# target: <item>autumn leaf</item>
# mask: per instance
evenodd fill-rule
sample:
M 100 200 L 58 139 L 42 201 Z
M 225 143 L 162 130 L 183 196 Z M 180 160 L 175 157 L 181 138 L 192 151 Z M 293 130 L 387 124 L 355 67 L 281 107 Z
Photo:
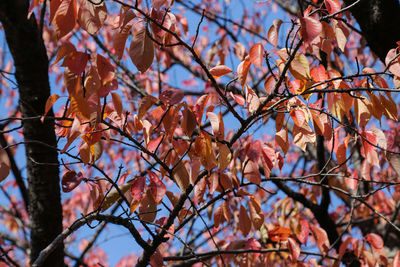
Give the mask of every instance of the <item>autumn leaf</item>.
M 121 194 L 124 194 L 129 191 L 132 185 L 131 183 L 126 183 L 119 188 L 119 192 L 116 188 L 114 188 L 111 190 L 110 191 L 104 199 L 104 200 L 101 207 L 102 211 L 106 211 L 108 209 L 119 200 L 122 198 Z
M 324 254 L 328 253 L 329 249 L 330 246 L 328 237 L 326 231 L 318 226 L 310 225 L 311 231 L 313 235 L 316 242 L 318 249 L 319 247 L 320 252 Z
M 245 208 L 241 205 L 240 204 L 239 219 L 239 229 L 245 237 L 248 235 L 251 229 L 252 224 L 248 214 Z
M 287 241 L 290 235 L 292 235 L 292 231 L 289 229 L 285 227 L 280 226 L 276 226 L 271 230 L 268 231 L 268 236 L 270 240 L 274 242 L 278 242 Z
M 243 88 L 246 82 L 248 73 L 250 69 L 251 63 L 250 57 L 248 56 L 247 56 L 244 61 L 243 61 L 238 65 L 237 70 L 239 83 L 241 84 L 242 88 Z
M 131 182 L 130 194 L 132 198 L 132 200 L 130 204 L 130 212 L 133 213 L 136 209 L 143 198 L 145 188 L 145 184 L 146 178 L 144 177 L 140 177 L 135 179 Z
M 292 257 L 293 262 L 297 262 L 297 260 L 300 255 L 300 247 L 296 241 L 291 238 L 288 238 L 288 248 L 290 253 Z
M 84 0 L 80 0 L 80 6 L 78 14 L 78 22 L 81 27 L 90 34 L 96 34 L 100 29 L 103 25 L 107 17 L 107 8 L 104 1 L 97 4 L 93 4 L 92 2 Z
M 283 22 L 283 21 L 279 19 L 275 19 L 273 22 L 272 26 L 269 29 L 267 34 L 267 38 L 270 43 L 275 47 L 277 47 L 278 40 L 279 35 L 279 31 L 280 27 Z
M 184 192 L 185 192 L 189 184 L 189 175 L 183 162 L 181 160 L 176 167 L 175 165 L 175 167 L 173 171 L 173 176 L 176 183 L 180 189 Z
M 310 43 L 317 37 L 322 33 L 322 23 L 317 20 L 311 17 L 301 17 L 299 18 L 301 26 L 300 32 L 301 30 L 301 35 L 305 43 Z
M 143 73 L 150 67 L 153 61 L 154 55 L 154 45 L 152 40 L 150 39 L 149 34 L 146 29 L 141 29 L 133 35 L 130 47 L 129 52 L 130 57 L 135 66 Z
M 8 174 L 9 175 L 11 167 L 9 159 L 6 151 L 2 148 L 0 148 L 0 182 L 7 178 Z
M 167 190 L 165 185 L 155 173 L 151 172 L 148 172 L 153 174 L 148 176 L 150 176 L 150 190 L 156 203 L 160 203 L 162 200 Z
M 58 39 L 60 39 L 66 35 L 74 29 L 77 19 L 77 7 L 76 0 L 56 0 L 51 2 L 51 6 L 50 8 L 51 12 L 51 16 L 50 20 L 57 34 Z
M 121 30 L 116 32 L 113 37 L 113 44 L 115 51 L 116 56 L 120 59 L 122 58 L 124 52 L 126 41 L 131 31 L 132 25 L 128 24 L 129 25 L 124 26 Z
M 216 78 L 223 76 L 232 72 L 232 70 L 228 67 L 225 65 L 219 65 L 214 67 L 209 70 L 210 74 L 214 76 Z
M 378 250 L 383 248 L 384 244 L 383 240 L 378 234 L 372 233 L 370 233 L 366 235 L 365 238 L 371 245 L 373 247 Z
M 251 47 L 249 52 L 250 60 L 256 67 L 260 68 L 262 67 L 263 59 L 264 49 L 261 43 L 256 43 L 258 44 L 255 44 Z

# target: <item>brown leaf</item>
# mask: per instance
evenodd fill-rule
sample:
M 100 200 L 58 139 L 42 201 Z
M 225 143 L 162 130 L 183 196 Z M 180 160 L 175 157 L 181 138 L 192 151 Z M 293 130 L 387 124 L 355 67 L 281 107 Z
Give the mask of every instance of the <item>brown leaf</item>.
M 0 148 L 0 182 L 7 178 L 10 172 L 10 164 L 9 159 L 7 153 L 4 149 Z

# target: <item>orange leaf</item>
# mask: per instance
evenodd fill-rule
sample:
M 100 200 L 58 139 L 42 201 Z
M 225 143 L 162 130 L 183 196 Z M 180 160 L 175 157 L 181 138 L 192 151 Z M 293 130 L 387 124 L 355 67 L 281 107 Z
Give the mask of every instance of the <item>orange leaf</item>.
M 264 49 L 261 43 L 257 43 L 252 46 L 249 53 L 250 59 L 250 60 L 256 67 L 261 68 L 263 63 L 263 57 Z
M 154 55 L 154 46 L 153 42 L 148 35 L 149 34 L 146 29 L 141 29 L 133 35 L 133 38 L 130 46 L 129 53 L 131 59 L 134 64 L 142 73 L 146 71 L 151 65 L 153 61 Z
M 242 87 L 243 88 L 246 82 L 248 73 L 250 69 L 251 63 L 250 57 L 248 56 L 247 56 L 244 61 L 243 61 L 239 64 L 237 69 L 238 77 L 240 83 Z
M 52 94 L 54 95 L 50 95 L 46 102 L 45 107 L 45 111 L 41 119 L 42 123 L 44 120 L 44 118 L 52 107 L 56 101 L 61 97 L 56 94 Z
M 275 47 L 277 46 L 279 34 L 279 30 L 282 23 L 283 23 L 282 20 L 278 19 L 275 19 L 273 22 L 273 24 L 268 31 L 267 38 L 270 43 Z
M 67 43 L 63 43 L 58 50 L 56 60 L 54 61 L 52 65 L 54 65 L 58 62 L 63 58 L 71 53 L 76 51 L 75 46 L 69 42 L 65 42 Z M 56 2 L 56 0 L 55 0 L 51 3 Z
M 185 105 L 185 109 L 182 111 L 183 117 L 181 124 L 181 126 L 186 135 L 190 137 L 192 136 L 193 132 L 196 128 L 197 125 L 196 120 L 195 114 L 193 113 L 191 109 L 186 106 Z
M 277 226 L 271 230 L 268 231 L 268 236 L 271 241 L 276 242 L 287 241 L 288 237 L 293 234 L 291 230 L 287 228 L 281 226 Z
M 226 144 L 218 143 L 219 151 L 218 161 L 218 165 L 221 171 L 225 170 L 231 161 L 232 157 L 232 155 L 227 145 Z
M 210 74 L 211 74 L 216 78 L 220 77 L 232 72 L 232 70 L 228 67 L 225 65 L 218 65 L 209 70 Z
M 288 153 L 289 146 L 288 133 L 286 127 L 283 127 L 280 131 L 276 133 L 275 138 L 275 140 L 281 148 L 284 154 L 286 155 L 287 151 Z

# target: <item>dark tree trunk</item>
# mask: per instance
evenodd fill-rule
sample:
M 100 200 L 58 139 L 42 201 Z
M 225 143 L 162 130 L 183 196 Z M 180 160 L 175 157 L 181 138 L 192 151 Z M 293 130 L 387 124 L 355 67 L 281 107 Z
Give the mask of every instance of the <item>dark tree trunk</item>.
M 23 130 L 26 152 L 27 170 L 29 189 L 29 212 L 31 228 L 31 253 L 30 258 L 32 263 L 39 254 L 62 230 L 62 209 L 60 198 L 59 171 L 56 146 L 56 138 L 54 130 L 54 120 L 46 119 L 44 123 L 37 119 L 25 119 L 23 123 Z M 4 28 L 7 42 L 13 57 L 20 98 L 19 105 L 23 118 L 34 117 L 43 114 L 46 101 L 50 94 L 50 89 L 48 77 L 48 60 L 43 40 L 34 15 L 27 19 L 29 1 L 25 0 L 0 0 L 0 20 Z M 44 265 L 50 267 L 63 266 L 63 246 L 59 246 L 46 261 Z
M 384 62 L 387 52 L 391 49 L 397 47 L 396 42 L 400 40 L 400 28 L 398 27 L 400 24 L 400 7 L 399 0 L 361 0 L 358 4 L 351 9 L 351 13 L 355 17 L 368 44 L 372 51 Z M 355 2 L 355 0 L 344 0 L 347 6 Z

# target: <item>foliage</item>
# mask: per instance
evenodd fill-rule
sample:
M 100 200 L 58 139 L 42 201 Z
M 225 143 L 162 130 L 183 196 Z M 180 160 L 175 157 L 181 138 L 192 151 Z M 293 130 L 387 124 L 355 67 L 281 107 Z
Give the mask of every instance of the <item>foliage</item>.
M 15 190 L 18 186 L 9 173 L 15 174 L 11 163 L 16 162 L 22 168 L 20 150 L 22 121 L 30 119 L 46 119 L 50 110 L 55 107 L 56 132 L 63 173 L 62 177 L 64 232 L 58 237 L 65 242 L 66 263 L 87 266 L 108 266 L 107 256 L 98 239 L 107 224 L 114 224 L 129 231 L 139 250 L 122 258 L 116 266 L 151 266 L 195 264 L 203 265 L 274 266 L 292 265 L 305 266 L 361 266 L 400 266 L 399 177 L 400 173 L 398 107 L 400 80 L 399 46 L 389 50 L 383 66 L 366 45 L 350 12 L 351 6 L 346 6 L 338 0 L 302 1 L 292 7 L 301 11 L 295 16 L 283 1 L 243 1 L 244 10 L 238 10 L 236 1 L 208 1 L 154 0 L 150 1 L 56 0 L 51 1 L 31 0 L 28 16 L 35 16 L 43 31 L 43 38 L 51 63 L 49 68 L 54 92 L 37 118 L 22 118 L 15 96 L 12 64 L 7 56 L 3 58 L 1 74 L 1 95 L 7 102 L 2 113 L 1 135 L 7 140 L 0 150 L 0 172 L 1 188 L 5 196 L 0 209 L 4 229 L 0 230 L 1 252 L 9 265 L 27 265 L 29 221 L 23 203 Z M 96 229 L 89 239 L 79 230 L 86 225 Z M 42 253 L 32 266 L 39 266 L 52 250 Z M 48 248 L 53 248 L 61 243 L 55 240 Z

